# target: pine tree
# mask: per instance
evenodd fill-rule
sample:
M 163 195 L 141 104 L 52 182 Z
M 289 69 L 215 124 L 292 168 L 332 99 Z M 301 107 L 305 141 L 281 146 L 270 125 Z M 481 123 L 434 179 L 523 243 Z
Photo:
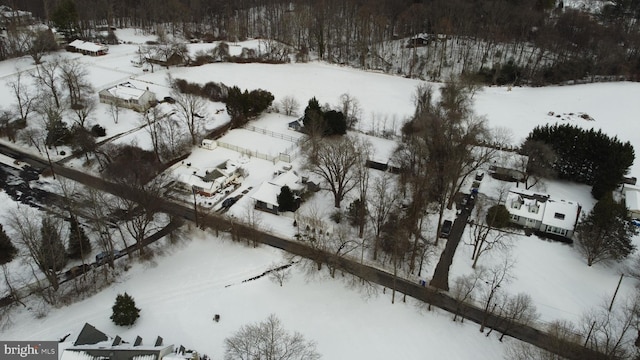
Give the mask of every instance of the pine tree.
M 586 258 L 588 266 L 604 260 L 619 260 L 624 259 L 636 249 L 631 240 L 639 231 L 630 221 L 626 206 L 622 203 L 616 202 L 612 197 L 610 193 L 606 193 L 596 204 L 590 213 L 583 218 L 578 224 L 576 228 L 576 236 L 578 248 Z
M 41 242 L 38 253 L 40 260 L 41 270 L 57 272 L 63 269 L 67 262 L 67 256 L 66 251 L 56 224 L 49 218 L 46 217 L 42 219 L 41 236 Z
M 6 233 L 1 223 L 0 226 L 0 265 L 5 264 L 9 262 L 14 258 L 17 253 L 16 247 L 12 244 L 11 240 Z
M 277 198 L 278 202 L 279 211 L 295 211 L 295 199 L 293 194 L 288 186 L 283 186 L 280 193 Z
M 117 295 L 115 303 L 112 308 L 113 313 L 110 318 L 116 325 L 123 326 L 128 326 L 133 325 L 139 316 L 140 309 L 135 306 L 135 300 L 129 295 L 125 292 L 124 294 L 119 294 Z
M 69 234 L 68 247 L 67 251 L 69 258 L 74 259 L 80 259 L 82 258 L 91 252 L 91 244 L 83 228 L 79 224 L 75 216 L 71 216 L 69 227 Z

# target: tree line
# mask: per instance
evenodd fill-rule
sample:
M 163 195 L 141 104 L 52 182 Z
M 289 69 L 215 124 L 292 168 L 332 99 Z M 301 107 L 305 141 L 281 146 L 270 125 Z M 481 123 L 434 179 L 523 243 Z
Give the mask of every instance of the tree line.
M 322 60 L 365 68 L 381 69 L 424 78 L 441 79 L 450 73 L 471 75 L 490 83 L 552 83 L 598 75 L 618 75 L 635 80 L 640 73 L 640 7 L 634 1 L 618 0 L 607 2 L 595 13 L 564 7 L 564 1 L 546 0 L 503 1 L 440 0 L 418 1 L 371 0 L 365 1 L 310 0 L 280 1 L 276 0 L 206 1 L 177 0 L 164 2 L 119 0 L 115 1 L 25 0 L 19 6 L 46 20 L 71 21 L 79 35 L 88 35 L 99 25 L 141 28 L 149 32 L 156 32 L 157 24 L 165 24 L 168 31 L 193 39 L 236 41 L 252 38 L 273 39 L 294 47 L 302 60 L 309 51 L 314 51 Z M 408 39 L 400 45 L 392 45 L 392 40 Z M 73 11 L 69 10 L 69 3 L 74 3 Z M 73 16 L 62 16 L 69 11 Z

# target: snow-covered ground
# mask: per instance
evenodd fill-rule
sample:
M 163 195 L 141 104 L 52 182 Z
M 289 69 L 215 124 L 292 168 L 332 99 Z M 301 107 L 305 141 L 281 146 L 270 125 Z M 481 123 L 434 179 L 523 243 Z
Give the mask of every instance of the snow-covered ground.
M 287 330 L 300 332 L 317 343 L 317 349 L 325 359 L 387 359 L 391 358 L 418 359 L 427 356 L 440 359 L 500 359 L 506 346 L 494 337 L 488 339 L 479 333 L 477 325 L 453 323 L 450 314 L 436 310 L 429 312 L 414 301 L 390 303 L 390 293 L 367 296 L 338 280 L 305 277 L 296 267 L 290 280 L 281 287 L 267 277 L 248 282 L 242 282 L 284 262 L 281 251 L 265 247 L 251 248 L 203 233 L 192 233 L 189 240 L 164 250 L 164 254 L 151 262 L 134 265 L 118 283 L 90 298 L 61 309 L 52 309 L 45 318 L 36 319 L 27 311 L 21 308 L 13 318 L 14 325 L 0 334 L 2 340 L 35 339 L 58 339 L 71 332 L 70 340 L 74 340 L 84 323 L 88 322 L 112 336 L 119 335 L 129 342 L 139 335 L 148 342 L 161 335 L 166 344 L 180 344 L 221 360 L 224 349 L 223 340 L 245 324 L 263 320 L 272 313 L 279 317 Z M 116 327 L 109 318 L 115 295 L 125 292 L 132 295 L 141 311 L 141 316 L 132 328 Z M 218 324 L 212 320 L 215 314 L 222 315 Z M 462 341 L 465 346 L 454 346 Z
M 317 341 L 319 351 L 327 358 L 399 358 L 496 359 L 502 357 L 505 345 L 479 335 L 476 325 L 455 325 L 448 314 L 424 313 L 411 303 L 391 305 L 388 294 L 365 299 L 338 281 L 322 279 L 309 280 L 296 268 L 290 282 L 281 288 L 265 278 L 246 283 L 240 281 L 261 273 L 282 260 L 281 252 L 268 248 L 250 249 L 198 232 L 192 239 L 168 250 L 153 261 L 135 265 L 119 283 L 90 298 L 63 309 L 52 309 L 45 319 L 37 319 L 25 309 L 19 309 L 13 318 L 14 325 L 0 331 L 1 339 L 56 339 L 70 332 L 77 333 L 86 321 L 112 335 L 121 334 L 130 340 L 138 334 L 147 339 L 163 336 L 168 343 L 184 344 L 219 358 L 222 353 L 222 340 L 243 324 L 262 320 L 272 313 L 278 315 L 288 329 L 302 332 L 307 338 Z M 341 94 L 348 93 L 357 99 L 363 112 L 357 129 L 379 133 L 383 130 L 399 131 L 402 122 L 413 113 L 412 97 L 420 81 L 315 62 L 283 65 L 220 63 L 191 68 L 156 69 L 152 74 L 130 65 L 140 44 L 151 39 L 132 30 L 118 31 L 118 36 L 128 44 L 111 46 L 109 55 L 95 58 L 60 52 L 61 59 L 77 58 L 88 66 L 95 91 L 120 82 L 129 81 L 156 92 L 159 99 L 168 95 L 167 74 L 199 83 L 214 81 L 246 89 L 262 88 L 272 92 L 277 102 L 286 96 L 293 96 L 300 104 L 299 115 L 313 95 L 321 102 L 337 108 Z M 490 126 L 511 129 L 515 146 L 537 125 L 553 122 L 567 122 L 581 126 L 599 128 L 635 145 L 640 143 L 640 135 L 633 124 L 640 109 L 640 83 L 602 83 L 589 85 L 537 88 L 488 87 L 475 95 L 475 111 L 488 119 Z M 509 293 L 526 292 L 531 295 L 544 322 L 558 318 L 577 320 L 582 313 L 613 294 L 622 267 L 601 263 L 589 268 L 576 250 L 569 245 L 540 240 L 536 237 L 514 236 L 510 256 L 517 260 L 513 273 L 514 281 L 504 287 Z M 244 217 L 251 206 L 250 194 L 263 182 L 272 179 L 275 165 L 270 161 L 253 158 L 225 149 L 196 148 L 185 162 L 198 169 L 206 169 L 228 160 L 239 161 L 249 174 L 233 195 L 250 190 L 228 213 Z M 130 329 L 116 328 L 108 318 L 115 295 L 125 290 L 134 296 L 143 312 L 139 322 Z M 250 149 L 261 149 L 270 154 L 287 148 L 288 141 L 244 130 L 228 133 L 226 139 L 235 145 Z M 124 109 L 116 125 L 106 106 L 101 104 L 91 120 L 105 127 L 109 137 L 140 126 L 140 115 Z M 31 59 L 26 57 L 0 63 L 0 108 L 10 108 L 14 99 L 5 83 L 14 80 L 16 71 L 29 71 L 33 66 Z M 551 196 L 579 202 L 587 212 L 594 204 L 587 186 L 548 181 L 545 188 Z M 290 217 L 259 213 L 262 227 L 279 234 L 292 235 L 295 231 Z M 268 114 L 251 124 L 259 128 L 290 135 L 285 125 L 296 118 L 277 114 Z M 470 247 L 461 244 L 454 260 L 451 278 L 470 272 Z M 321 191 L 302 209 L 329 215 L 333 210 L 332 197 Z M 226 112 L 216 113 L 225 104 L 209 103 L 207 128 L 212 128 L 229 120 Z M 142 129 L 117 140 L 150 147 L 146 131 Z M 479 191 L 492 194 L 501 183 L 486 176 Z M 389 153 L 389 143 L 370 138 L 380 155 Z M 625 277 L 619 296 L 630 293 L 637 282 Z M 10 267 L 13 272 L 24 272 L 25 267 L 16 260 Z M 640 176 L 640 166 L 637 160 L 629 175 Z M 479 264 L 488 265 L 495 261 L 489 253 Z M 431 276 L 438 254 L 428 267 L 427 277 Z M 221 313 L 222 321 L 215 324 L 210 317 Z M 579 114 L 587 114 L 593 121 L 583 120 Z M 180 164 L 185 173 L 195 171 Z M 2 211 L 12 211 L 12 206 L 4 206 Z M 293 167 L 301 169 L 298 158 Z

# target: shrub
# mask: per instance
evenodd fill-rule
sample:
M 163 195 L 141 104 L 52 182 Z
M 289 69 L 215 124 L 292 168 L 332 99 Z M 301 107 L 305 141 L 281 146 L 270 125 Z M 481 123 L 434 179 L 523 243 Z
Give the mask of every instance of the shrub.
M 2 224 L 0 224 L 0 265 L 5 264 L 9 262 L 14 258 L 17 253 L 17 250 L 13 244 L 3 228 Z
M 504 228 L 509 226 L 510 222 L 510 215 L 507 209 L 504 205 L 495 205 L 488 209 L 485 221 L 490 226 L 496 228 Z
M 116 325 L 123 326 L 128 326 L 133 325 L 139 316 L 140 309 L 135 306 L 135 300 L 129 295 L 125 292 L 124 294 L 119 294 L 117 295 L 115 303 L 112 308 L 113 313 L 110 318 Z
M 106 136 L 106 129 L 100 125 L 98 123 L 91 128 L 91 135 L 95 137 L 102 137 Z

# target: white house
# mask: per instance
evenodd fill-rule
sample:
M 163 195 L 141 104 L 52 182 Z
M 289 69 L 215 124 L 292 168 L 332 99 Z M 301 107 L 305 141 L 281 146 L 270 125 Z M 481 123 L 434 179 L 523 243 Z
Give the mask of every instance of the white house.
M 551 199 L 549 195 L 518 188 L 512 188 L 509 192 L 507 196 L 505 205 L 510 215 L 511 222 L 532 229 L 545 233 L 555 234 L 570 239 L 572 238 L 581 209 L 580 205 L 575 202 L 563 200 L 558 201 Z
M 156 103 L 156 94 L 148 90 L 139 89 L 130 83 L 126 82 L 117 85 L 110 88 L 101 90 L 99 93 L 100 102 L 107 104 L 111 104 L 141 112 L 146 111 Z
M 283 186 L 288 186 L 293 193 L 299 193 L 303 190 L 305 186 L 300 178 L 295 171 L 291 170 L 280 173 L 276 172 L 276 177 L 269 181 L 262 183 L 258 189 L 250 197 L 255 200 L 255 207 L 256 209 L 272 213 L 277 215 L 279 211 L 278 196 L 280 193 Z
M 209 197 L 221 190 L 233 182 L 238 180 L 242 175 L 242 170 L 235 162 L 228 161 L 210 170 L 205 170 L 203 174 L 201 170 L 187 166 L 190 173 L 175 171 L 178 185 L 181 189 L 189 192 L 194 191 L 198 194 Z
M 633 219 L 640 219 L 640 189 L 638 188 L 625 185 L 624 188 L 624 194 L 625 204 L 628 210 L 629 216 Z

